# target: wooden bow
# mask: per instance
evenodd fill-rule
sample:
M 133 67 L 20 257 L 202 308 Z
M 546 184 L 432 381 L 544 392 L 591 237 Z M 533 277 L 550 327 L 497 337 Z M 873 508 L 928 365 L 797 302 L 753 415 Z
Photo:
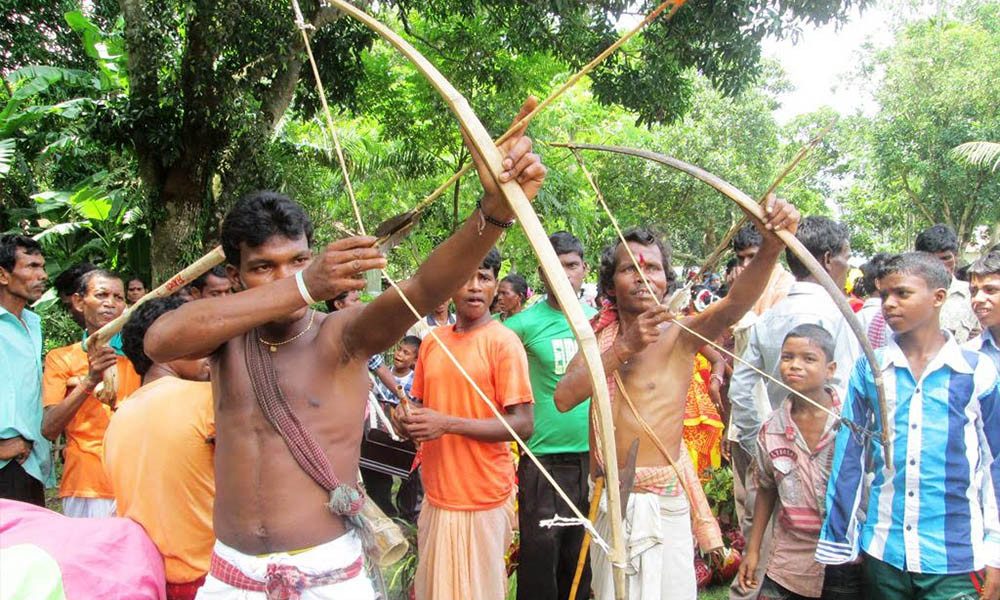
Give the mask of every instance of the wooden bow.
M 841 290 L 815 258 L 794 235 L 784 229 L 774 232 L 792 253 L 797 257 L 821 286 L 828 292 L 859 342 L 866 358 L 872 366 L 872 371 L 877 392 L 882 444 L 886 464 L 892 464 L 888 422 L 887 402 L 879 363 L 865 333 Z M 721 178 L 701 168 L 672 157 L 645 150 L 628 147 L 570 143 L 553 143 L 552 146 L 614 153 L 635 156 L 665 165 L 690 175 L 709 185 L 737 204 L 751 218 L 761 224 L 764 216 L 763 208 L 749 196 Z
M 517 183 L 513 181 L 499 182 L 503 158 L 491 137 L 470 107 L 467 101 L 437 69 L 410 44 L 384 25 L 356 7 L 342 0 L 327 0 L 330 4 L 359 21 L 387 41 L 412 62 L 443 98 L 460 123 L 470 144 L 476 149 L 488 166 L 495 181 L 516 215 L 530 243 L 576 337 L 589 369 L 594 393 L 593 400 L 599 428 L 597 437 L 605 456 L 617 456 L 613 431 L 610 401 L 597 340 L 540 222 L 530 203 Z M 617 493 L 607 493 L 611 530 L 611 544 L 609 559 L 613 566 L 616 598 L 625 600 L 625 552 L 620 501 Z M 611 460 L 606 468 L 607 490 L 619 490 L 617 463 Z

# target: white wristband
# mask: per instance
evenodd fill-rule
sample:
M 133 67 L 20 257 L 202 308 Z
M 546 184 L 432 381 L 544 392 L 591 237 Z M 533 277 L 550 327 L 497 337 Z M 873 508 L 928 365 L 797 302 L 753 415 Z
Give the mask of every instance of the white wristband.
M 304 282 L 302 272 L 301 270 L 294 275 L 298 290 L 303 300 L 309 305 L 315 304 L 316 300 L 311 296 Z

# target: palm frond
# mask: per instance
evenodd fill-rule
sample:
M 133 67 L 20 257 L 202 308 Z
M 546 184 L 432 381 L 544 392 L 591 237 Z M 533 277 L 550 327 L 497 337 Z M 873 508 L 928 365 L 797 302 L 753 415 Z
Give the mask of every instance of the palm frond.
M 9 174 L 15 151 L 15 141 L 11 138 L 0 140 L 0 178 L 4 178 L 8 172 Z
M 988 167 L 992 164 L 991 170 L 997 171 L 1000 166 L 1000 142 L 975 141 L 971 142 L 967 142 L 955 147 L 951 152 L 955 157 L 970 164 Z

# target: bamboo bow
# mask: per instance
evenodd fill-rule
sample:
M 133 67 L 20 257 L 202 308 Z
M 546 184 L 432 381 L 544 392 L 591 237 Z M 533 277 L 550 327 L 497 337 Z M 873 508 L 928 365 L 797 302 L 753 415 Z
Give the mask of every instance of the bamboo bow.
M 886 464 L 892 464 L 888 422 L 888 414 L 886 398 L 881 372 L 877 367 L 879 363 L 865 333 L 861 327 L 841 290 L 819 263 L 794 235 L 787 231 L 781 230 L 774 232 L 792 253 L 801 261 L 820 285 L 828 292 L 859 342 L 866 358 L 873 367 L 872 371 L 877 392 L 882 444 Z M 695 177 L 714 188 L 737 204 L 750 217 L 761 223 L 764 216 L 762 207 L 746 194 L 719 177 L 699 167 L 671 157 L 645 150 L 628 147 L 570 143 L 553 143 L 552 146 L 568 148 L 572 150 L 593 150 L 635 156 L 665 165 Z
M 408 58 L 436 89 L 460 122 L 470 144 L 477 150 L 489 167 L 498 186 L 519 220 L 529 241 L 578 341 L 590 374 L 594 391 L 593 402 L 598 428 L 597 436 L 605 456 L 617 456 L 609 396 L 599 348 L 595 336 L 539 220 L 530 203 L 516 182 L 500 183 L 498 176 L 502 169 L 502 158 L 495 144 L 462 95 L 411 45 L 385 26 L 359 9 L 342 0 L 326 0 L 331 4 L 377 33 Z M 625 600 L 625 552 L 620 501 L 616 493 L 607 495 L 611 534 L 610 561 L 613 568 L 616 599 Z M 296 0 L 292 0 L 297 22 L 301 29 L 322 99 L 322 87 L 304 28 L 305 24 Z M 525 454 L 535 462 L 574 512 L 592 531 L 592 524 L 582 517 L 526 446 Z M 323 106 L 344 177 L 349 178 L 325 99 Z M 447 348 L 441 343 L 442 348 L 458 369 L 499 417 L 501 416 Z M 608 465 L 606 475 L 608 490 L 615 490 L 619 488 L 617 462 L 611 461 Z M 383 274 L 415 316 L 421 316 L 392 279 L 383 270 Z M 352 189 L 348 187 L 359 228 L 364 231 Z M 515 132 L 536 113 L 537 109 L 512 127 Z M 588 70 L 617 47 L 619 43 L 590 63 Z M 683 4 L 683 0 L 674 0 L 672 14 Z M 412 220 L 417 211 L 411 211 L 401 226 Z M 665 2 L 644 23 L 649 21 L 669 3 Z M 524 446 L 523 440 L 508 426 L 515 439 Z M 549 102 L 568 85 L 544 102 Z

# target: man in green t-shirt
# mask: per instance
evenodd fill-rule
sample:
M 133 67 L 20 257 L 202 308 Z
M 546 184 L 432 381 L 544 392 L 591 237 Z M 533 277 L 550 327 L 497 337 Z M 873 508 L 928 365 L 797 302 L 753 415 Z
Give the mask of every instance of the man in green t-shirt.
M 553 394 L 570 361 L 577 352 L 577 341 L 554 295 L 549 294 L 548 298 L 507 319 L 504 324 L 518 335 L 527 352 L 531 385 L 535 400 L 534 433 L 527 441 L 528 446 L 582 512 L 588 509 L 589 441 L 589 400 L 564 413 L 559 413 L 553 401 Z M 539 521 L 552 518 L 556 513 L 566 516 L 570 511 L 530 460 L 521 458 L 518 469 L 518 506 L 520 529 L 520 551 L 518 568 L 518 599 L 564 600 L 568 597 L 584 532 L 580 527 L 540 528 Z M 579 292 L 587 271 L 581 242 L 569 232 L 555 232 L 549 239 L 575 291 Z M 590 565 L 587 561 L 576 599 L 590 598 Z M 588 317 L 596 313 L 593 308 L 583 305 Z

